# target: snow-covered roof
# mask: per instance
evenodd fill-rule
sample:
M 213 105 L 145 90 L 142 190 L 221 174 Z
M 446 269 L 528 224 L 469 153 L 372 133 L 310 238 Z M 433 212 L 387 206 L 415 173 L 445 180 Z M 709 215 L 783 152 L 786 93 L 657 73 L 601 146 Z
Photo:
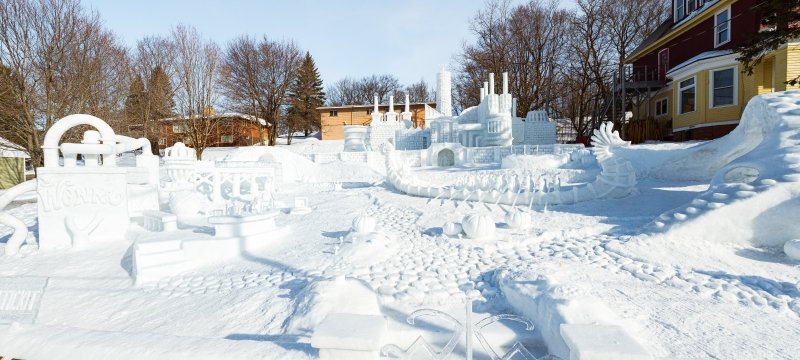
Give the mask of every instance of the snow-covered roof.
M 29 157 L 26 152 L 22 148 L 17 145 L 12 143 L 4 138 L 0 137 L 0 157 L 30 158 Z
M 668 75 L 673 73 L 696 62 L 708 59 L 732 54 L 734 52 L 731 50 L 714 50 L 701 53 L 681 63 L 669 70 Z
M 227 112 L 225 113 L 215 114 L 207 118 L 211 120 L 216 120 L 226 118 L 240 118 L 251 121 L 258 121 L 262 126 L 266 126 L 269 124 L 265 120 L 251 115 L 234 112 Z M 173 117 L 161 119 L 158 121 L 165 122 L 186 120 L 188 117 L 177 116 L 179 117 Z M 195 115 L 192 117 L 197 118 L 202 117 L 199 115 Z

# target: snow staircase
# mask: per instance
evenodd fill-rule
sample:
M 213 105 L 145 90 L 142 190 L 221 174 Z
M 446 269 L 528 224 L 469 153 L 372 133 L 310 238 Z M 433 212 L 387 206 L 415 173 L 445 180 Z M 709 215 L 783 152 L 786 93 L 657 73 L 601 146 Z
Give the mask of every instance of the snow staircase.
M 185 260 L 181 240 L 169 240 L 168 241 L 138 242 L 134 245 L 134 256 L 133 263 L 135 284 L 139 285 L 157 280 L 163 277 L 177 275 L 187 270 L 189 264 Z

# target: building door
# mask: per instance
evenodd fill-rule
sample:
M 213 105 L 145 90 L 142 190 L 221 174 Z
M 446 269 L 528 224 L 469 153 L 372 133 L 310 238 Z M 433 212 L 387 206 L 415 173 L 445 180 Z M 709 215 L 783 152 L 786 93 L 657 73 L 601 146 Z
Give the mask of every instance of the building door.
M 441 167 L 445 167 L 454 166 L 454 159 L 455 157 L 453 151 L 449 149 L 442 149 L 437 155 L 437 165 Z
M 669 66 L 669 48 L 666 48 L 659 51 L 658 56 L 658 80 L 662 81 L 666 81 L 666 74 L 668 70 Z

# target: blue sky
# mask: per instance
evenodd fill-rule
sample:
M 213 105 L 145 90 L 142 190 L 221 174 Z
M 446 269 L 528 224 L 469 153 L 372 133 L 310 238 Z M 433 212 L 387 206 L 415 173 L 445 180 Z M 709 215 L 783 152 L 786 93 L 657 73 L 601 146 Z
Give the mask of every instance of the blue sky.
M 293 39 L 303 49 L 309 51 L 314 58 L 326 85 L 346 76 L 355 77 L 386 73 L 393 74 L 405 85 L 423 78 L 430 84 L 435 84 L 435 75 L 441 65 L 450 64 L 454 55 L 459 52 L 462 42 L 471 38 L 468 22 L 484 4 L 484 0 L 434 0 L 374 1 L 358 0 L 336 1 L 307 0 L 265 1 L 230 0 L 226 1 L 154 0 L 120 1 L 110 0 L 83 0 L 85 6 L 99 12 L 106 25 L 132 47 L 142 37 L 155 34 L 167 34 L 174 25 L 181 23 L 194 26 L 205 36 L 219 43 L 223 49 L 228 41 L 242 34 L 260 37 L 265 34 L 271 39 Z M 573 1 L 562 1 L 562 6 L 570 6 Z

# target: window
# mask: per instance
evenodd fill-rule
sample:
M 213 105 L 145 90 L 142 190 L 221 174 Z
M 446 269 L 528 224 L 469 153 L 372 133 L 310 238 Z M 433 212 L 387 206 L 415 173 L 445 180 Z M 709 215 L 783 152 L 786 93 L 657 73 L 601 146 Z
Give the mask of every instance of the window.
M 687 0 L 687 4 L 686 8 L 687 14 L 692 12 L 696 10 L 698 7 L 697 0 Z
M 680 82 L 679 93 L 679 114 L 682 114 L 695 111 L 695 78 L 693 77 L 691 78 Z
M 366 112 L 367 115 L 371 115 L 372 111 L 372 109 L 367 109 Z
M 180 134 L 185 133 L 185 128 L 183 124 L 174 124 L 172 127 L 172 132 L 176 134 Z
M 667 114 L 668 112 L 668 101 L 667 97 L 657 101 L 655 105 L 655 112 L 656 116 L 663 116 Z
M 222 135 L 220 139 L 220 142 L 223 143 L 233 143 L 233 135 Z
M 730 10 L 729 8 L 720 12 L 715 15 L 715 47 L 717 47 L 727 43 L 730 41 Z
M 675 11 L 675 22 L 677 22 L 684 18 L 686 14 L 685 13 L 684 0 L 675 0 L 675 7 L 674 5 Z
M 338 111 L 334 110 L 332 110 L 329 112 L 329 116 L 332 117 L 337 117 L 338 115 Z
M 711 107 L 715 107 L 735 105 L 736 81 L 734 67 L 726 69 L 711 71 L 711 87 Z
M 166 140 L 165 138 L 161 138 L 158 140 L 158 144 L 160 145 L 164 145 L 166 144 Z

